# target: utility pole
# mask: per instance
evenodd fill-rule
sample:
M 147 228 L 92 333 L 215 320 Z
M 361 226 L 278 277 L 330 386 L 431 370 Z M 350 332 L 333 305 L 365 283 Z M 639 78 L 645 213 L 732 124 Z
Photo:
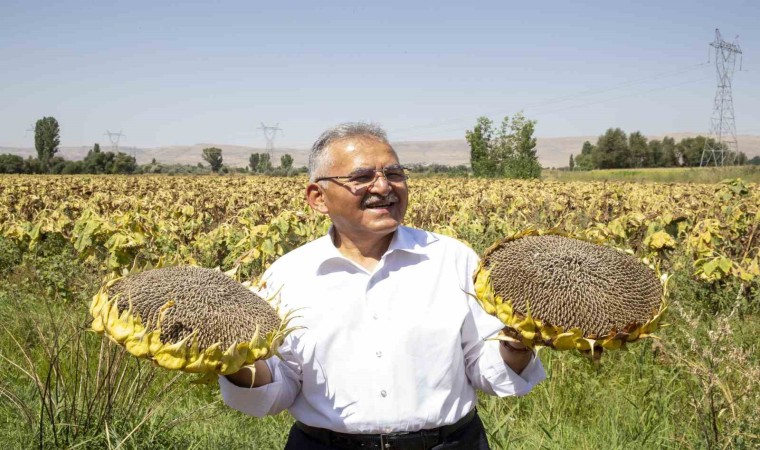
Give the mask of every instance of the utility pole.
M 738 35 L 732 43 L 723 40 L 717 27 L 715 33 L 715 40 L 709 45 L 714 48 L 717 77 L 717 87 L 711 119 L 710 136 L 714 141 L 713 145 L 707 140 L 701 156 L 700 166 L 708 166 L 711 162 L 716 166 L 734 163 L 738 153 L 738 143 L 736 135 L 736 129 L 732 93 L 732 77 L 735 69 L 736 55 L 743 55 L 738 43 Z M 742 65 L 740 61 L 740 72 Z
M 118 153 L 119 147 L 119 142 L 121 138 L 126 136 L 122 133 L 121 129 L 119 133 L 114 133 L 107 130 L 105 134 L 106 135 L 108 136 L 111 143 L 111 147 L 112 151 L 114 154 Z
M 267 126 L 261 121 L 261 126 L 257 129 L 263 130 L 264 135 L 267 143 L 266 146 L 266 150 L 270 157 L 270 161 L 274 161 L 274 142 L 276 135 L 278 131 L 282 133 L 284 132 L 282 130 L 277 123 L 274 127 Z

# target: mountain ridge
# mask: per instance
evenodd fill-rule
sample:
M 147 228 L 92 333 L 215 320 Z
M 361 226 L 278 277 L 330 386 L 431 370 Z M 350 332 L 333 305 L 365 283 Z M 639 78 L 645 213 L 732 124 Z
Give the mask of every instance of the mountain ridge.
M 135 156 L 139 164 L 149 163 L 153 159 L 166 164 L 192 164 L 203 163 L 201 156 L 204 147 L 217 147 L 222 149 L 225 164 L 232 167 L 243 167 L 248 165 L 248 159 L 251 153 L 262 153 L 267 150 L 261 147 L 206 143 L 199 143 L 191 145 L 176 145 L 146 148 L 127 147 L 123 146 L 118 150 Z M 427 141 L 391 141 L 403 164 L 440 164 L 453 166 L 463 164 L 469 164 L 469 147 L 465 139 Z M 596 142 L 599 136 L 567 136 L 565 137 L 537 137 L 538 157 L 543 167 L 560 167 L 567 166 L 571 154 L 578 155 L 584 141 Z M 273 154 L 273 165 L 277 166 L 282 155 L 288 153 L 294 158 L 294 166 L 305 166 L 308 161 L 308 148 L 276 148 Z M 760 156 L 760 135 L 737 135 L 739 149 L 749 157 Z M 58 155 L 70 160 L 79 160 L 84 159 L 91 146 L 61 146 Z M 0 146 L 0 154 L 7 153 L 19 155 L 23 157 L 36 156 L 35 150 L 31 147 L 12 147 Z M 662 135 L 646 136 L 650 139 L 661 139 L 665 136 L 673 137 L 677 141 L 683 138 L 697 136 L 701 133 L 679 132 Z M 111 150 L 110 146 L 104 145 L 100 147 L 104 151 Z

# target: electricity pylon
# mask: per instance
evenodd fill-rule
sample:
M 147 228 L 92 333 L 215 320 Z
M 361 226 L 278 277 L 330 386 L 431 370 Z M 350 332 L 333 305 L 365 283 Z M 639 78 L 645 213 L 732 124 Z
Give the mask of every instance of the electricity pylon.
M 738 35 L 732 43 L 723 40 L 717 27 L 715 33 L 715 40 L 709 45 L 714 48 L 717 77 L 717 88 L 714 101 L 714 106 L 711 118 L 710 137 L 713 141 L 707 140 L 703 149 L 700 166 L 706 166 L 712 162 L 716 165 L 733 164 L 738 154 L 738 143 L 736 135 L 736 129 L 732 93 L 732 77 L 735 69 L 736 55 L 741 55 L 742 51 L 738 44 Z
M 278 123 L 273 127 L 267 126 L 261 121 L 261 126 L 257 129 L 263 130 L 264 135 L 267 143 L 266 146 L 266 150 L 270 157 L 270 161 L 273 161 L 274 155 L 274 142 L 276 135 L 278 131 L 283 132 Z
M 111 143 L 111 148 L 113 153 L 118 153 L 119 145 L 120 138 L 126 136 L 122 133 L 121 129 L 119 133 L 114 133 L 107 130 L 105 134 L 106 135 L 108 136 Z

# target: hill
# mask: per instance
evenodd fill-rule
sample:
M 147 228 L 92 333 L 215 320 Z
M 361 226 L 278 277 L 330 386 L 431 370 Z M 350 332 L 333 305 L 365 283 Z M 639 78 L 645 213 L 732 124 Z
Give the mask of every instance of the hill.
M 147 148 L 121 147 L 120 151 L 135 155 L 139 164 L 149 163 L 153 159 L 163 163 L 195 164 L 202 162 L 201 153 L 203 148 L 214 146 L 222 149 L 225 165 L 241 167 L 247 166 L 250 153 L 264 153 L 264 148 L 208 143 L 200 143 L 186 146 L 181 145 Z M 469 164 L 469 147 L 464 139 L 432 141 L 408 141 L 392 142 L 403 163 L 434 163 L 448 165 Z M 596 142 L 598 136 L 572 136 L 570 137 L 538 137 L 538 155 L 543 167 L 562 167 L 567 165 L 570 154 L 578 154 L 584 141 Z M 278 166 L 280 157 L 287 152 L 293 157 L 295 166 L 307 165 L 309 149 L 305 148 L 277 148 L 274 153 L 273 164 Z M 760 136 L 756 135 L 738 135 L 739 147 L 750 158 L 760 155 Z M 60 147 L 59 155 L 71 160 L 83 159 L 91 147 L 85 146 L 78 147 Z M 37 155 L 33 148 L 0 147 L 0 153 L 17 154 L 25 157 Z M 694 137 L 699 133 L 680 132 L 667 134 L 677 141 L 685 137 Z M 654 138 L 660 139 L 664 136 L 648 136 Z M 108 146 L 103 146 L 103 150 L 108 150 Z

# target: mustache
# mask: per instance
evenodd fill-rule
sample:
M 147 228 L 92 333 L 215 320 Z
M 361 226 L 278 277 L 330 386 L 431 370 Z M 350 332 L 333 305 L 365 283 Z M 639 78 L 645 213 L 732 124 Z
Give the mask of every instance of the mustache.
M 379 204 L 388 203 L 395 203 L 399 201 L 399 197 L 394 193 L 392 192 L 385 196 L 375 194 L 371 194 L 363 200 L 362 205 L 364 207 L 368 207 Z

